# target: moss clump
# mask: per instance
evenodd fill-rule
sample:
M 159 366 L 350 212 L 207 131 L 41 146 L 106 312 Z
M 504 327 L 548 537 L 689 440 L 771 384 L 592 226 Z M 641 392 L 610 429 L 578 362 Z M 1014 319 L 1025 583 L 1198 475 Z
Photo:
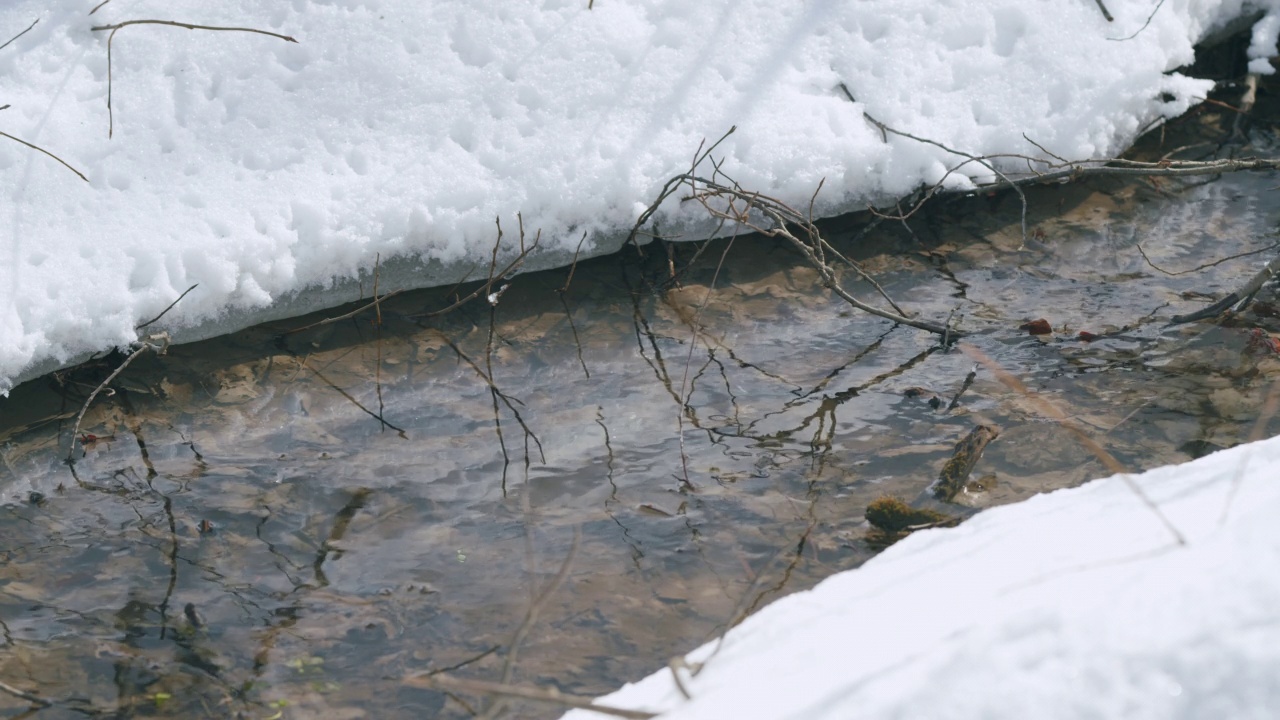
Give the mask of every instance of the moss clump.
M 876 528 L 889 532 L 901 532 L 915 526 L 948 522 L 954 520 L 951 516 L 931 510 L 914 508 L 898 498 L 885 495 L 869 504 L 865 513 L 866 520 Z

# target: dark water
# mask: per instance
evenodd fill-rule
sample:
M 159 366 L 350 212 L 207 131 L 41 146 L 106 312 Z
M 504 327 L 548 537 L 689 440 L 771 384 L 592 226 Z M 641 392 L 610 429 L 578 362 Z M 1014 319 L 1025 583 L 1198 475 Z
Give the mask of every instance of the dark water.
M 645 674 L 773 599 L 865 562 L 878 548 L 862 516 L 868 502 L 887 493 L 912 499 L 934 480 L 956 441 L 982 422 L 1002 429 L 973 471 L 986 486 L 969 504 L 1006 503 L 1110 473 L 1079 438 L 1083 433 L 1130 471 L 1175 462 L 1276 431 L 1274 411 L 1263 406 L 1280 363 L 1253 331 L 1270 327 L 1267 305 L 1230 325 L 1165 326 L 1169 318 L 1235 289 L 1275 254 L 1277 175 L 1239 173 L 1202 182 L 1102 181 L 1028 190 L 1028 238 L 1021 230 L 1018 195 L 940 200 L 904 224 L 857 217 L 827 223 L 826 232 L 902 305 L 924 318 L 957 323 L 976 352 L 942 347 L 937 337 L 853 311 L 827 291 L 796 251 L 760 237 L 664 250 L 659 244 L 563 270 L 518 277 L 494 309 L 481 300 L 438 318 L 418 317 L 452 301 L 443 289 L 403 295 L 355 318 L 286 335 L 324 316 L 276 324 L 138 359 L 87 413 L 71 465 L 65 463 L 76 411 L 120 356 L 22 386 L 0 408 L 0 682 L 53 703 L 46 709 L 0 691 L 2 717 L 467 717 L 486 700 L 416 688 L 403 678 L 456 665 L 458 676 L 497 681 L 514 646 L 513 679 L 591 696 Z M 1021 324 L 1047 319 L 1056 333 L 1031 337 Z M 1214 260 L 1251 250 L 1265 252 L 1178 276 Z M 519 716 L 555 717 L 555 708 L 518 705 Z M 879 298 L 850 274 L 847 285 L 871 303 Z M 1208 117 L 1195 132 L 1226 133 Z M 1109 336 L 1084 343 L 1080 330 Z

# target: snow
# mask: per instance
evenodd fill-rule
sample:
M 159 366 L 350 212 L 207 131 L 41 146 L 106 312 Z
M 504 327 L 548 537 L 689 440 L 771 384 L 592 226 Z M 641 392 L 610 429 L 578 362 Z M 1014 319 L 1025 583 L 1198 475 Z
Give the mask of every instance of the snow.
M 714 641 L 687 655 L 688 664 L 705 663 L 696 679 L 681 671 L 692 700 L 684 700 L 666 668 L 599 701 L 615 707 L 663 711 L 666 720 L 876 718 L 1020 720 L 1027 718 L 1273 718 L 1280 703 L 1280 538 L 1280 486 L 1273 471 L 1280 461 L 1280 437 L 1211 455 L 1189 464 L 1155 469 L 1133 479 L 1186 540 L 1184 546 L 1119 476 L 981 513 L 957 528 L 917 532 L 856 570 L 831 577 L 812 590 L 780 599 L 729 632 L 718 651 Z M 603 717 L 588 711 L 573 711 L 565 720 Z
M 157 324 L 182 342 L 367 296 L 376 262 L 382 289 L 449 284 L 484 273 L 499 217 L 506 231 L 505 258 L 514 255 L 517 213 L 542 245 L 525 269 L 568 263 L 584 236 L 584 256 L 614 251 L 666 179 L 686 169 L 698 146 L 736 128 L 715 153 L 738 182 L 791 203 L 805 203 L 825 178 L 815 210 L 827 216 L 892 198 L 941 179 L 958 158 L 938 147 L 878 132 L 862 114 L 968 153 L 1040 153 L 1025 136 L 1063 157 L 1079 159 L 1119 153 L 1145 126 L 1185 111 L 1211 84 L 1168 72 L 1193 60 L 1193 42 L 1258 7 L 1271 11 L 1256 32 L 1250 56 L 1266 71 L 1280 26 L 1274 6 L 1219 0 L 1114 4 L 1111 24 L 1089 0 L 877 0 L 868 2 L 727 0 L 566 0 L 518 3 L 465 0 L 295 0 L 289 3 L 111 0 L 90 17 L 91 0 L 9 0 L 0 7 L 0 34 L 7 38 L 40 21 L 0 54 L 0 130 L 50 151 L 87 176 L 86 183 L 46 155 L 0 137 L 0 389 L 91 353 L 136 340 L 135 325 L 156 315 L 193 284 L 199 286 Z M 663 231 L 700 239 L 712 226 L 693 209 L 671 201 L 655 217 Z M 114 33 L 108 74 L 108 32 L 91 28 L 140 18 L 252 28 L 297 38 L 295 43 L 262 34 L 132 24 Z M 972 163 L 946 180 L 956 190 L 990 178 L 990 171 Z M 108 138 L 108 84 L 115 132 Z

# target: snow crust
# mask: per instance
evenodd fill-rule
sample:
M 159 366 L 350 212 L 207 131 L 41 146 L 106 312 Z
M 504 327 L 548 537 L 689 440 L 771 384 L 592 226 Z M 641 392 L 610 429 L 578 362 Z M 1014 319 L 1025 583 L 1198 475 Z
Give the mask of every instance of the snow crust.
M 0 137 L 0 393 L 16 381 L 135 338 L 135 325 L 156 315 L 191 285 L 200 284 L 159 325 L 184 341 L 367 296 L 375 260 L 388 261 L 381 289 L 451 283 L 484 274 L 500 216 L 511 256 L 517 212 L 546 249 L 527 268 L 567 263 L 585 234 L 584 255 L 613 251 L 666 179 L 686 169 L 699 144 L 737 128 L 716 153 L 742 185 L 800 204 L 826 179 L 816 210 L 827 216 L 888 199 L 941 179 L 958 158 L 937 147 L 879 133 L 862 115 L 969 153 L 1040 153 L 1028 139 L 1073 160 L 1116 154 L 1150 123 L 1183 112 L 1210 84 L 1167 72 L 1193 60 L 1193 44 L 1207 32 L 1260 7 L 1270 10 L 1253 43 L 1258 64 L 1275 53 L 1276 15 L 1272 5 L 1228 0 L 1169 0 L 1152 14 L 1155 3 L 1115 3 L 1113 24 L 1088 0 L 869 0 L 864 2 L 751 0 L 609 0 L 500 1 L 318 0 L 175 3 L 164 0 L 113 0 L 90 17 L 91 0 L 9 0 L 0 6 L 0 34 L 7 38 L 40 20 L 0 54 L 0 130 L 53 152 L 89 177 L 87 184 L 47 156 Z M 140 19 L 255 28 L 295 37 L 297 44 L 260 34 L 133 24 L 115 33 L 108 78 L 107 33 L 91 27 Z M 655 217 L 663 229 L 697 239 L 709 226 L 673 201 Z M 947 182 L 960 190 L 989 171 L 972 164 Z M 114 112 L 114 137 L 108 140 L 108 84 Z
M 780 599 L 730 632 L 717 654 L 714 641 L 688 655 L 689 663 L 706 663 L 696 679 L 681 673 L 692 700 L 684 700 L 665 669 L 600 701 L 616 707 L 662 711 L 668 720 L 876 718 L 1020 720 L 1027 718 L 1274 718 L 1280 705 L 1280 539 L 1280 486 L 1274 475 L 1280 459 L 1280 437 L 1218 453 L 1184 465 L 1156 469 L 1135 478 L 1187 541 L 1182 546 L 1119 476 L 981 513 L 956 529 L 917 532 L 858 569 L 832 577 L 812 590 Z M 574 711 L 565 720 L 599 718 L 594 712 Z

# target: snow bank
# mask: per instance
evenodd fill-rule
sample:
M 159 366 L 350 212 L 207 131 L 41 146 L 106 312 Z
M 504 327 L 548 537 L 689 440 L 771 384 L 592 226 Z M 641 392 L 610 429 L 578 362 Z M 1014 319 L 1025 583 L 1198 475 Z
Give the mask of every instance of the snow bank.
M 1188 464 L 1149 471 L 1135 479 L 1187 539 L 1182 547 L 1118 476 L 984 512 L 956 529 L 918 532 L 858 569 L 830 578 L 811 591 L 781 599 L 730 632 L 717 655 L 714 642 L 688 655 L 689 662 L 707 661 L 699 677 L 684 680 L 693 700 L 683 700 L 666 669 L 601 701 L 614 706 L 664 711 L 670 720 L 874 718 L 1021 720 L 1028 718 L 1275 718 L 1280 698 L 1280 494 L 1274 471 L 1280 460 L 1279 438 L 1218 453 Z M 592 712 L 571 712 L 565 720 L 600 718 Z
M 487 259 L 500 215 L 511 239 L 518 211 L 548 249 L 530 267 L 567 262 L 585 232 L 588 254 L 610 251 L 666 179 L 686 168 L 699 143 L 739 128 L 721 147 L 726 169 L 745 185 L 792 202 L 805 202 L 825 177 L 819 213 L 835 214 L 939 180 L 956 159 L 938 148 L 880 134 L 862 118 L 863 110 L 884 123 L 972 153 L 1038 152 L 1023 134 L 1065 158 L 1117 154 L 1150 122 L 1181 113 L 1209 86 L 1167 71 L 1191 61 L 1194 41 L 1247 9 L 1237 0 L 1167 0 L 1137 36 L 1155 3 L 1112 3 L 1117 21 L 1108 24 L 1091 0 L 878 0 L 858 3 L 761 0 L 595 0 L 545 0 L 539 3 L 385 0 L 299 0 L 289 3 L 114 0 L 89 17 L 94 0 L 8 0 L 0 10 L 0 34 L 7 38 L 40 21 L 0 53 L 0 130 L 53 151 L 88 177 L 87 184 L 45 155 L 0 137 L 0 389 L 81 355 L 134 340 L 134 325 L 155 315 L 194 283 L 200 286 L 166 317 L 164 325 L 186 340 L 355 299 L 367 289 L 376 257 L 388 261 L 382 288 L 453 283 Z M 256 28 L 295 37 L 297 44 L 260 34 L 134 24 L 115 33 L 109 79 L 106 33 L 90 28 L 139 18 Z M 664 231 L 697 231 L 696 216 L 672 203 L 658 218 Z M 1275 27 L 1257 33 L 1253 57 L 1274 54 Z M 115 137 L 108 139 L 107 94 L 110 79 Z

